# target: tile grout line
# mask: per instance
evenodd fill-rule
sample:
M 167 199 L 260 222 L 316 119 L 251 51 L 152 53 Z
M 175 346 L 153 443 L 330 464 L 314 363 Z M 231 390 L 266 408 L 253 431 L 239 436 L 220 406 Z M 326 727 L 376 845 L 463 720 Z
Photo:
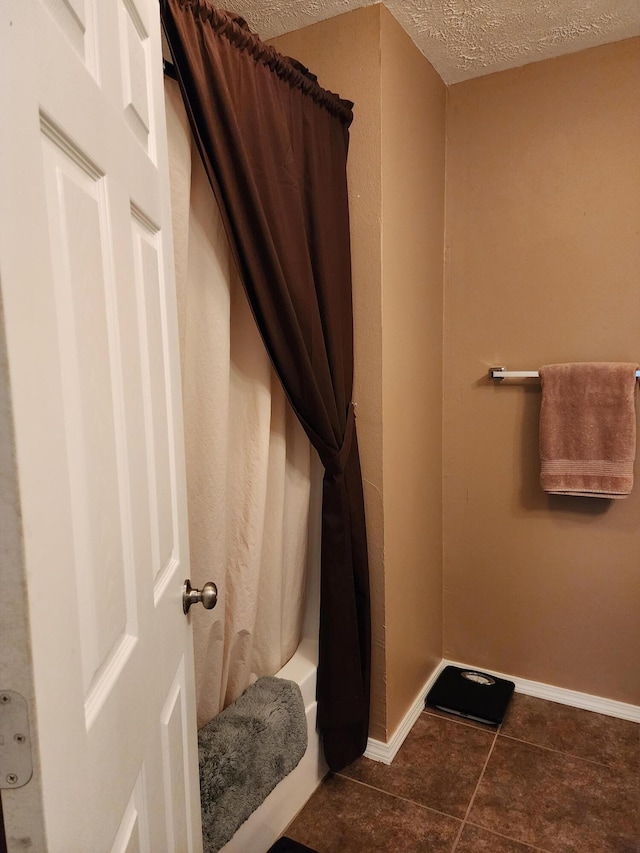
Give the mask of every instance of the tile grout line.
M 536 853 L 552 853 L 549 850 L 526 843 L 497 831 L 493 829 L 490 830 L 481 825 L 468 820 L 464 823 L 476 828 L 514 843 L 521 845 L 528 850 L 530 849 Z
M 428 811 L 441 815 L 441 816 L 461 822 L 461 818 L 434 808 L 434 807 L 426 805 L 417 801 L 375 786 L 342 774 L 339 770 L 335 775 L 347 781 L 367 788 L 374 791 Z
M 496 730 L 493 741 L 479 777 L 469 803 L 464 816 L 457 836 L 451 849 L 451 853 L 455 853 L 456 848 L 457 848 L 480 785 L 484 777 L 485 772 L 494 749 L 502 726 L 502 723 Z
M 516 737 L 512 735 L 504 734 L 500 734 L 503 738 L 544 750 L 578 760 L 582 761 L 612 770 L 617 769 L 616 765 L 608 764 L 594 759 L 586 758 L 575 753 L 550 747 L 531 741 Z

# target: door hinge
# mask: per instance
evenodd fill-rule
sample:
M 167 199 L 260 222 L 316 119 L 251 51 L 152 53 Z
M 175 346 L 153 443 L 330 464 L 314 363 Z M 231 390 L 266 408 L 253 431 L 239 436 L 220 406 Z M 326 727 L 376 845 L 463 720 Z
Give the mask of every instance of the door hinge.
M 7 789 L 18 788 L 25 785 L 31 778 L 33 772 L 27 701 L 22 695 L 14 691 L 0 689 L 0 789 Z

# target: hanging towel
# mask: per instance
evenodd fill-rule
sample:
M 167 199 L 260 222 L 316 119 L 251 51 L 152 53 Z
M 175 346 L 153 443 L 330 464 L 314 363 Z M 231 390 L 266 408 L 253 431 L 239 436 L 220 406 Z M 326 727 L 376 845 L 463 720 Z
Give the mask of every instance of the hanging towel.
M 635 394 L 637 365 L 629 363 L 604 363 L 576 363 L 547 365 L 541 368 L 542 396 L 540 427 L 541 484 L 547 493 L 590 497 L 624 498 L 632 489 L 636 438 Z

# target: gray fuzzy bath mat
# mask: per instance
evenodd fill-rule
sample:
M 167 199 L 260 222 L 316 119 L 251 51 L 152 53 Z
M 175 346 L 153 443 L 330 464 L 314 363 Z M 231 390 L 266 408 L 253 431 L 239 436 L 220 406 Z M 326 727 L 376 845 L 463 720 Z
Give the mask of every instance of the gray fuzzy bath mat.
M 307 726 L 303 699 L 298 685 L 294 682 L 273 677 L 263 677 L 250 686 L 242 695 L 198 732 L 202 816 L 205 853 L 216 853 L 233 835 L 238 828 L 263 801 L 275 786 L 299 763 L 307 748 Z

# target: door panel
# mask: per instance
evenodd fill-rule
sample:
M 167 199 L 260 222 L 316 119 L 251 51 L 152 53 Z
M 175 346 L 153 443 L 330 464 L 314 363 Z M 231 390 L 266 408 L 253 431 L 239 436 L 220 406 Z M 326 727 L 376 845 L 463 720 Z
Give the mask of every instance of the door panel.
M 92 3 L 84 0 L 46 0 L 46 5 L 51 16 L 89 71 L 95 76 L 95 26 Z
M 149 95 L 147 82 L 150 70 L 149 65 L 148 35 L 137 7 L 132 0 L 121 0 L 120 9 L 120 35 L 123 52 L 123 101 L 126 121 L 145 151 L 151 156 L 150 145 L 150 120 Z
M 145 793 L 145 770 L 144 765 L 135 785 L 110 853 L 151 853 L 148 816 L 146 808 L 147 800 Z
M 166 349 L 166 326 L 162 296 L 164 291 L 162 259 L 160 255 L 160 240 L 157 228 L 143 218 L 140 212 L 133 207 L 131 221 L 134 252 L 135 282 L 139 313 L 139 335 L 141 343 L 142 379 L 149 478 L 149 491 L 153 509 L 150 520 L 151 527 L 152 565 L 156 596 L 163 580 L 174 571 L 177 558 L 174 549 L 175 540 L 176 500 L 171 461 L 170 413 L 167 407 L 167 367 L 164 356 Z
M 186 700 L 185 665 L 182 661 L 163 707 L 160 719 L 163 760 L 163 771 L 166 826 L 170 849 L 177 850 L 186 849 L 190 832 L 187 819 L 188 812 L 184 805 L 188 789 L 188 757 L 185 753 L 187 717 L 186 716 L 188 704 Z
M 136 641 L 134 604 L 126 589 L 132 589 L 134 569 L 124 537 L 132 529 L 122 501 L 126 487 L 126 433 L 122 419 L 122 401 L 119 387 L 120 359 L 112 275 L 113 262 L 109 239 L 106 181 L 81 151 L 72 149 L 48 124 L 44 124 L 43 157 L 52 252 L 60 366 L 65 422 L 73 547 L 85 708 L 95 712 L 96 696 L 105 692 L 105 669 L 113 681 L 115 659 L 122 667 Z
M 158 7 L 157 0 L 8 0 L 0 12 L 2 47 L 13 89 L 1 93 L 3 113 L 0 218 L 0 278 L 4 308 L 31 642 L 39 759 L 36 783 L 41 786 L 47 847 L 53 853 L 201 851 L 191 629 L 181 607 L 182 582 L 189 574 L 177 332 Z M 21 792 L 12 791 L 4 816 L 10 830 Z

